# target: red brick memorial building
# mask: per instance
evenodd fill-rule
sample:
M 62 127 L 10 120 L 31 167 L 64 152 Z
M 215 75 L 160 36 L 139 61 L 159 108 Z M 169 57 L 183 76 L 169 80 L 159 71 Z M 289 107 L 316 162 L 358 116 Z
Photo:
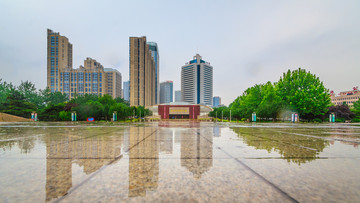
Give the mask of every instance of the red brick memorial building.
M 148 107 L 153 113 L 153 115 L 157 116 L 157 115 L 161 117 L 161 119 L 199 119 L 200 116 L 207 116 L 213 109 L 210 107 L 204 105 L 185 103 L 187 102 L 174 102 L 172 103 L 155 105 L 150 107 Z

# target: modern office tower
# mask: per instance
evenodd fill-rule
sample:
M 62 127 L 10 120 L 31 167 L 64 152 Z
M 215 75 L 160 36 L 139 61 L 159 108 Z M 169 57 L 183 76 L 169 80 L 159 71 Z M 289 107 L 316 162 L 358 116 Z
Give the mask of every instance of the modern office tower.
M 182 66 L 181 77 L 181 87 L 182 101 L 191 103 L 196 104 L 202 104 L 210 106 L 212 105 L 213 89 L 213 67 L 207 62 L 205 62 L 199 54 L 196 54 L 191 61 Z
M 130 101 L 130 81 L 125 81 L 123 84 L 124 100 L 129 101 Z
M 145 36 L 141 37 L 130 37 L 130 54 L 129 69 L 130 87 L 130 106 L 150 106 L 155 104 L 155 62 L 153 58 L 149 49 L 149 46 L 146 42 L 146 37 Z
M 159 50 L 157 44 L 158 43 L 152 42 L 148 42 L 149 48 L 152 56 L 155 62 L 155 104 L 159 104 L 160 100 L 160 89 L 159 80 L 160 82 L 159 75 Z
M 52 92 L 59 91 L 61 87 L 60 86 L 60 72 L 66 69 L 72 69 L 72 45 L 69 41 L 67 37 L 62 36 L 58 33 L 56 33 L 49 29 L 47 29 L 47 86 Z
M 160 83 L 160 104 L 163 104 L 173 102 L 173 81 L 167 81 Z
M 214 97 L 213 98 L 213 107 L 219 107 L 221 104 L 221 97 L 217 96 L 216 96 Z
M 102 65 L 94 59 L 88 57 L 84 62 L 84 66 L 81 66 L 77 69 L 73 69 L 72 64 L 72 45 L 66 37 L 52 31 L 48 28 L 47 33 L 47 87 L 53 92 L 58 91 L 68 95 L 70 100 L 78 95 L 90 94 L 94 94 L 101 96 L 105 94 L 109 94 L 114 98 L 121 96 L 121 74 L 117 70 L 111 69 L 105 71 Z M 111 81 L 107 81 L 109 77 Z
M 176 90 L 175 93 L 175 102 L 182 102 L 181 95 L 181 90 Z
M 120 72 L 115 69 L 109 68 L 104 68 L 105 73 L 106 71 L 107 79 L 107 94 L 106 92 L 104 93 L 114 97 L 112 98 L 122 97 L 122 77 Z

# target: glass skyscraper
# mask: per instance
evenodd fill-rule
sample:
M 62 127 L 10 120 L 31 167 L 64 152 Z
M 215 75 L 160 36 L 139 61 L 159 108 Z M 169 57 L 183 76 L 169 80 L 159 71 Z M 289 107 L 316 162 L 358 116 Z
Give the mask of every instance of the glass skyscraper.
M 123 91 L 123 94 L 124 100 L 129 101 L 130 101 L 130 81 L 127 81 L 123 82 L 123 89 L 124 87 Z
M 215 96 L 214 98 L 213 96 L 213 107 L 219 107 L 221 104 L 221 98 L 219 96 Z
M 173 81 L 165 81 L 160 84 L 160 104 L 163 104 L 173 102 Z
M 175 102 L 182 102 L 181 95 L 181 90 L 176 90 L 175 93 Z
M 158 104 L 159 104 L 160 100 L 160 94 L 159 77 L 159 50 L 157 44 L 158 43 L 152 42 L 147 42 L 148 46 L 149 44 L 149 49 L 151 52 L 151 54 L 155 62 L 155 103 Z

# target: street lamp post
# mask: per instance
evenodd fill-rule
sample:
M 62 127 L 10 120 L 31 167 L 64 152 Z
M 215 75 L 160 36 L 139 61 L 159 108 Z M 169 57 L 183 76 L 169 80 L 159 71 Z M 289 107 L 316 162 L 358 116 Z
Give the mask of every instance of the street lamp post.
M 230 123 L 231 121 L 231 108 L 230 110 Z

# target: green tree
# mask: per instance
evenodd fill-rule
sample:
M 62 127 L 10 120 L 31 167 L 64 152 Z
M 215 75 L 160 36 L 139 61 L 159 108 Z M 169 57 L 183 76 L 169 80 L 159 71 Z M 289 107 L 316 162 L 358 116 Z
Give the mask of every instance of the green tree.
M 116 103 L 123 103 L 127 105 L 128 106 L 130 106 L 129 101 L 127 101 L 120 97 L 116 97 L 118 98 L 115 98 Z
M 216 107 L 212 109 L 214 110 L 210 112 L 209 116 L 212 116 L 210 117 L 221 119 L 223 115 L 224 120 L 225 119 L 229 119 L 230 117 L 230 108 L 229 108 L 225 106 L 220 106 L 222 107 Z
M 63 103 L 68 101 L 68 97 L 67 95 L 57 91 L 55 92 L 51 92 L 49 88 L 45 88 L 47 89 L 41 90 L 39 91 L 46 105 L 51 104 L 58 104 Z
M 84 104 L 80 104 L 74 107 L 72 107 L 72 110 L 77 112 L 77 116 L 79 120 L 86 120 L 86 118 L 90 117 L 94 117 L 96 121 L 97 120 L 101 120 L 103 116 L 103 112 L 104 108 L 102 104 L 99 102 L 90 100 Z M 70 111 L 69 112 L 70 114 Z
M 129 107 L 124 103 L 116 103 L 112 105 L 109 110 L 111 112 L 117 111 L 117 114 L 118 120 L 123 120 L 132 115 L 131 112 L 131 108 Z
M 116 103 L 116 101 L 112 98 L 113 97 L 107 94 L 106 94 L 101 97 L 100 96 L 98 100 L 103 106 L 103 111 L 102 115 L 104 116 L 107 121 L 109 117 L 110 119 L 113 112 L 110 112 L 110 107 Z
M 259 85 L 257 84 L 252 87 L 248 88 L 242 95 L 235 99 L 235 100 L 230 106 L 232 113 L 234 117 L 239 119 L 244 118 L 251 118 L 252 113 L 256 111 L 261 102 L 264 95 L 262 91 L 263 87 L 263 85 Z
M 3 106 L 3 112 L 6 113 L 13 115 L 29 118 L 31 117 L 31 113 L 35 111 L 36 110 L 36 106 L 33 104 L 27 101 L 26 101 L 25 97 L 20 91 L 13 89 L 8 93 L 6 101 Z
M 90 101 L 98 101 L 98 96 L 94 94 L 84 94 L 86 95 L 81 95 L 74 98 L 69 102 L 71 103 L 80 104 L 84 104 Z
M 276 88 L 280 97 L 281 97 L 283 101 L 292 111 L 296 111 L 300 114 L 300 118 L 311 119 L 322 116 L 326 114 L 331 103 L 330 97 L 328 91 L 320 80 L 316 75 L 310 73 L 303 69 L 299 68 L 299 69 L 292 71 L 288 70 L 288 72 L 284 74 L 276 84 Z
M 359 100 L 353 103 L 353 107 L 352 110 L 355 114 L 356 116 L 360 117 L 360 98 Z
M 67 111 L 60 111 L 59 114 L 59 118 L 63 121 L 70 121 L 71 119 L 71 112 Z
M 41 108 L 45 106 L 45 103 L 43 97 L 40 95 L 35 87 L 35 84 L 34 84 L 29 81 L 21 81 L 21 83 L 17 88 L 19 92 L 23 95 L 24 95 L 25 99 L 27 102 L 35 104 L 37 108 Z
M 261 86 L 261 89 L 262 99 L 260 103 L 255 111 L 258 115 L 260 117 L 268 119 L 271 118 L 277 118 L 279 112 L 283 105 L 281 98 L 278 94 L 277 91 L 274 86 L 271 82 L 267 82 L 266 84 Z
M 49 103 L 45 108 L 40 111 L 38 116 L 40 120 L 45 121 L 56 121 L 61 120 L 60 116 L 60 112 L 63 111 L 64 111 L 65 105 L 64 103 L 55 104 Z
M 7 97 L 9 93 L 12 89 L 16 89 L 15 88 L 11 83 L 7 83 L 6 81 L 2 81 L 1 77 L 0 79 L 0 110 L 3 110 L 4 108 L 4 104 L 7 100 Z

